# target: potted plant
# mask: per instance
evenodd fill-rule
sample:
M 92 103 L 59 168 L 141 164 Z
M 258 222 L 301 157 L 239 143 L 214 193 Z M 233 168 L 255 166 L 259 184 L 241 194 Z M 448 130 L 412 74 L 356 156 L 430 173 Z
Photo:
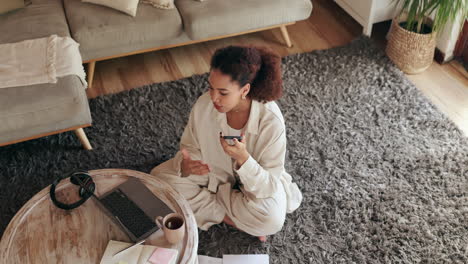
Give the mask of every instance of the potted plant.
M 468 14 L 468 0 L 394 0 L 398 8 L 397 15 L 393 20 L 390 30 L 386 52 L 389 58 L 404 72 L 408 74 L 417 74 L 427 69 L 433 61 L 437 35 L 446 24 L 450 21 L 454 21 L 458 15 L 462 15 L 464 21 Z

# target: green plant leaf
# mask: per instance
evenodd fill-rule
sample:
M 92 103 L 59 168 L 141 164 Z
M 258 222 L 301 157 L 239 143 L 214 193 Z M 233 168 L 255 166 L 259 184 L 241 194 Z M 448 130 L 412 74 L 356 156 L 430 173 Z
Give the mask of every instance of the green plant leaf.
M 400 16 L 405 13 L 407 14 L 406 24 L 405 28 L 410 31 L 418 33 L 422 33 L 423 26 L 425 18 L 430 18 L 433 13 L 434 17 L 431 30 L 440 33 L 441 29 L 449 22 L 453 21 L 461 14 L 463 22 L 468 16 L 468 0 L 394 0 L 391 2 L 401 9 L 396 13 Z

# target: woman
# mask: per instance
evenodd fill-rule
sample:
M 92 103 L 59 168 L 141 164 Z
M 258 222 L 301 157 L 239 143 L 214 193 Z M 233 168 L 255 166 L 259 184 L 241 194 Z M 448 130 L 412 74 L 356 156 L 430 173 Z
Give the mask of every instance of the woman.
M 187 125 L 182 136 L 179 151 L 174 158 L 154 168 L 150 173 L 166 181 L 187 199 L 194 213 L 199 228 L 206 230 L 213 225 L 224 222 L 252 235 L 258 236 L 261 241 L 266 241 L 266 237 L 281 230 L 285 220 L 285 214 L 294 211 L 301 203 L 302 195 L 298 188 L 284 168 L 286 145 L 285 124 L 280 110 L 274 101 L 282 96 L 281 58 L 271 51 L 264 48 L 229 46 L 216 51 L 212 58 L 209 79 L 209 92 L 199 97 L 192 109 Z M 242 136 L 241 140 L 234 139 L 230 144 L 224 137 L 225 136 Z

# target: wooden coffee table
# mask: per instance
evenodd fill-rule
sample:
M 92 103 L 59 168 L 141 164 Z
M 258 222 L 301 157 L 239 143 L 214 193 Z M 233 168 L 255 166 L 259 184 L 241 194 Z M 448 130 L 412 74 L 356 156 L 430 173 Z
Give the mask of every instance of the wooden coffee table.
M 78 208 L 70 211 L 65 211 L 54 206 L 49 197 L 49 186 L 30 199 L 17 213 L 7 227 L 0 242 L 0 263 L 99 263 L 109 240 L 131 242 L 124 232 L 116 225 L 97 206 L 95 201 L 91 198 Z M 90 171 L 97 188 L 96 192 L 98 196 L 125 181 L 129 176 L 138 178 L 159 198 L 165 202 L 173 210 L 183 215 L 186 222 L 186 234 L 184 240 L 176 245 L 171 245 L 165 240 L 162 230 L 158 230 L 149 237 L 144 244 L 179 249 L 178 263 L 188 264 L 197 263 L 198 233 L 196 222 L 191 209 L 187 201 L 171 187 L 166 183 L 151 175 L 136 171 L 120 169 L 104 169 Z M 57 199 L 61 201 L 76 201 L 78 188 L 67 180 L 62 181 L 57 188 Z

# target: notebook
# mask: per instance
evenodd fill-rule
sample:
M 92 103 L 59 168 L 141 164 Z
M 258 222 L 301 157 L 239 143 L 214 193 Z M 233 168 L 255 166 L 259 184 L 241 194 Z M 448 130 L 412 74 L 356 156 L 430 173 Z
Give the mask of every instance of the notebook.
M 258 254 L 250 255 L 246 254 L 248 255 L 223 255 L 223 258 L 218 258 L 201 255 L 198 255 L 198 260 L 199 264 L 269 264 L 269 256 L 265 254 Z
M 110 240 L 108 244 L 101 260 L 100 264 L 175 264 L 177 259 L 178 250 L 174 249 L 159 248 L 155 246 L 147 245 L 138 245 L 134 247 L 129 249 L 122 253 L 114 257 L 114 254 L 127 247 L 134 244 L 130 243 Z
M 198 255 L 198 264 L 223 264 L 223 260 L 221 258 L 217 258 L 203 255 Z
M 269 255 L 263 254 L 260 254 L 256 255 L 223 255 L 223 264 L 269 264 Z
M 156 249 L 150 257 L 148 261 L 149 263 L 154 264 L 175 264 L 177 259 L 177 250 L 173 249 L 161 248 L 156 248 Z

